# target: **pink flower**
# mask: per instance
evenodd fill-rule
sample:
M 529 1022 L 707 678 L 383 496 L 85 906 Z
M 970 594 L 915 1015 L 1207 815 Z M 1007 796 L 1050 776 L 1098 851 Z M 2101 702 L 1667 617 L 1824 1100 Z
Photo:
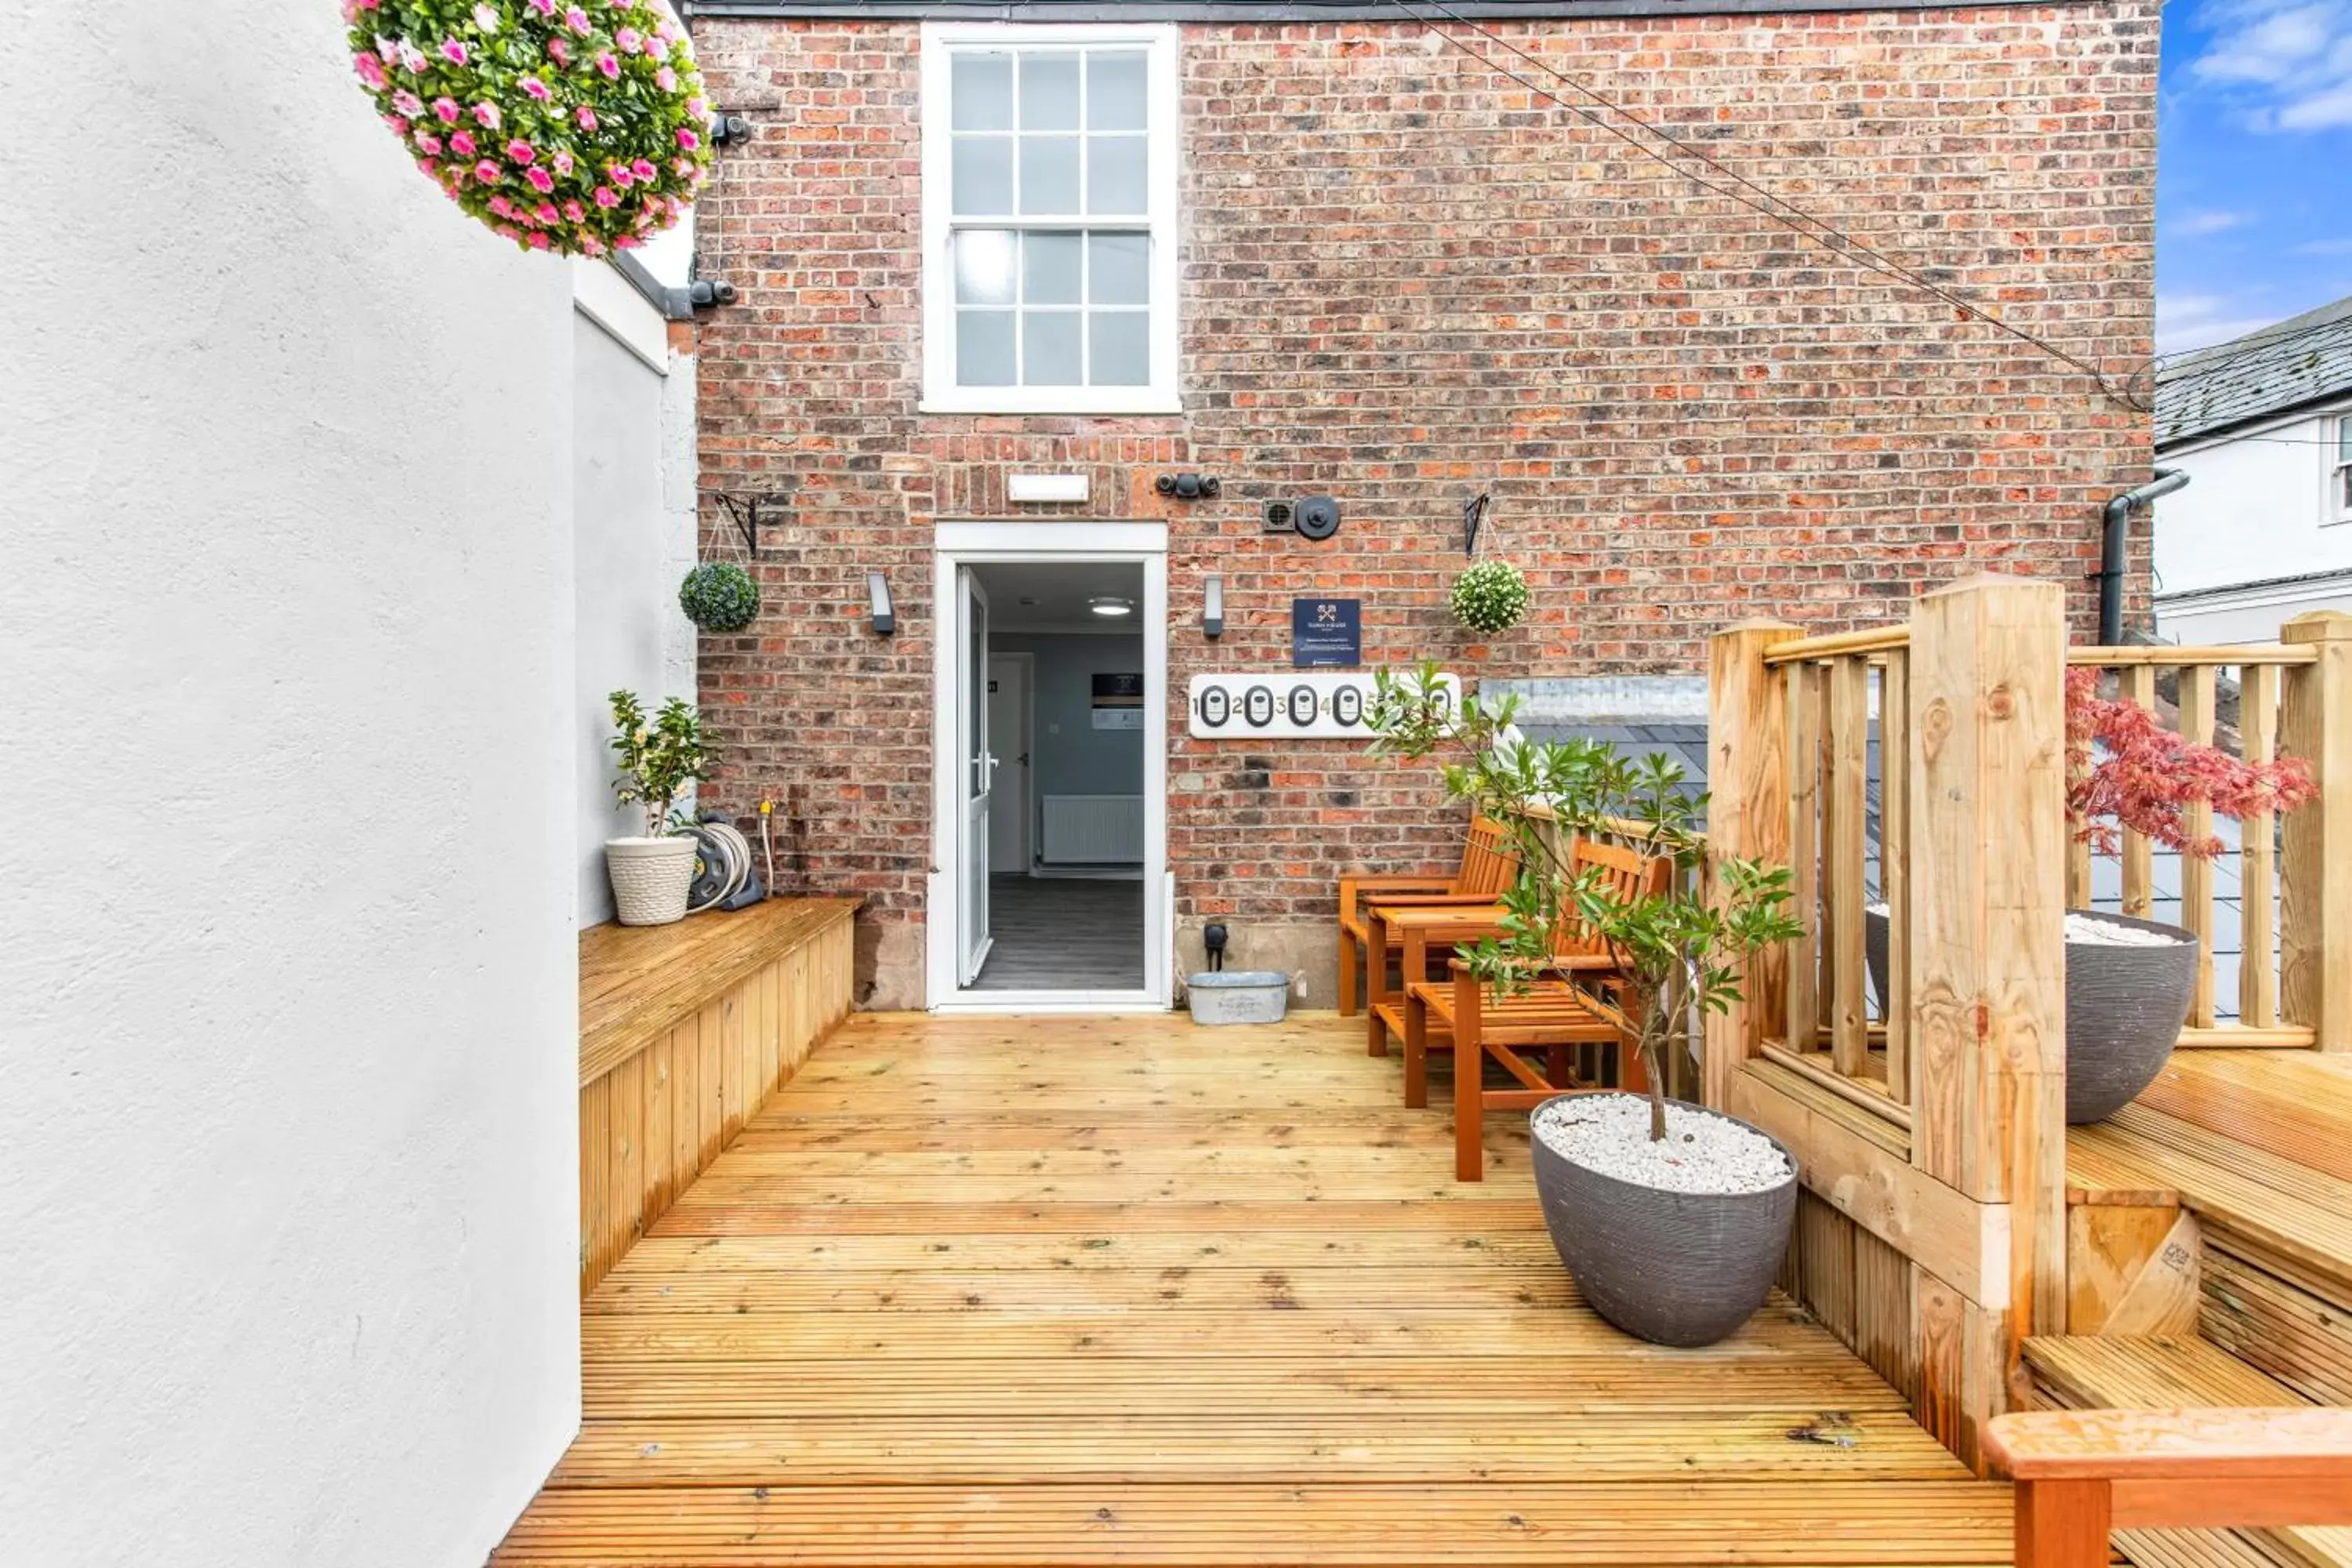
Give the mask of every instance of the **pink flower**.
M 567 11 L 565 17 L 566 26 L 575 34 L 584 37 L 591 33 L 593 26 L 584 8 L 575 5 Z
M 674 161 L 673 168 L 679 176 L 691 178 L 697 167 L 690 160 L 682 157 Z
M 575 225 L 584 222 L 587 215 L 585 210 L 577 200 L 571 200 L 562 205 L 562 215 L 566 220 Z
M 375 9 L 381 0 L 343 0 L 342 14 L 346 23 L 354 22 L 360 11 Z
M 643 40 L 643 35 L 634 28 L 624 26 L 615 32 L 615 43 L 623 53 L 636 53 Z
M 394 93 L 393 102 L 396 113 L 406 119 L 415 120 L 423 114 L 425 107 L 421 100 L 413 93 L 404 89 Z
M 639 182 L 649 184 L 656 179 L 659 172 L 656 166 L 648 160 L 638 158 L 631 166 L 632 172 Z
M 440 139 L 436 136 L 420 132 L 415 138 L 416 145 L 425 153 L 437 157 L 442 153 L 444 144 Z
M 675 70 L 667 66 L 663 66 L 656 73 L 656 86 L 665 92 L 677 90 L 677 79 Z
M 375 52 L 386 66 L 396 64 L 400 58 L 400 49 L 397 41 L 380 34 L 375 37 Z
M 551 242 L 545 233 L 534 232 L 529 236 L 529 243 L 531 248 L 543 251 L 551 248 Z
M 438 178 L 441 173 L 440 164 L 429 156 L 418 159 L 418 166 L 430 176 Z
M 568 151 L 559 150 L 554 156 L 553 163 L 556 171 L 559 174 L 569 175 L 575 166 L 573 157 Z
M 605 247 L 593 235 L 581 237 L 580 245 L 583 253 L 592 257 L 602 256 Z
M 687 106 L 688 112 L 690 117 L 700 121 L 706 121 L 710 118 L 707 102 L 703 98 L 697 97 L 688 100 Z
M 519 139 L 509 141 L 505 150 L 508 160 L 518 164 L 528 165 L 535 163 L 537 156 L 536 149 L 528 142 Z
M 599 121 L 592 107 L 583 104 L 578 109 L 576 116 L 577 122 L 583 131 L 593 132 L 599 129 Z
M 632 234 L 615 237 L 614 244 L 617 248 L 627 249 L 638 248 L 643 242 Z
M 520 245 L 522 241 L 521 234 L 510 225 L 500 225 L 494 231 L 501 237 Z
M 593 200 L 600 208 L 611 209 L 620 205 L 621 199 L 617 193 L 608 187 L 600 185 L 593 191 Z
M 434 113 L 443 123 L 455 125 L 458 122 L 461 113 L 460 107 L 450 98 L 444 96 L 436 100 L 432 106 Z
M 532 187 L 542 194 L 551 193 L 554 186 L 554 179 L 546 170 L 535 167 L 526 169 L 525 176 Z
M 499 129 L 502 122 L 502 113 L 495 103 L 486 100 L 476 105 L 473 111 L 475 120 L 483 127 L 492 130 Z
M 412 42 L 404 39 L 397 45 L 401 66 L 413 74 L 420 73 L 426 68 L 429 62 L 426 55 Z
M 551 89 L 541 80 L 534 77 L 522 79 L 520 84 L 528 96 L 541 102 L 548 101 L 552 96 Z
M 494 33 L 499 30 L 501 20 L 499 14 L 494 7 L 487 4 L 478 4 L 474 7 L 472 15 L 477 26 L 485 33 Z
M 690 128 L 680 127 L 676 133 L 677 143 L 682 149 L 691 152 L 698 149 L 701 144 L 701 137 Z
M 483 159 L 475 165 L 473 172 L 476 178 L 483 184 L 496 184 L 501 179 L 501 171 L 497 163 L 488 159 Z
M 374 53 L 361 52 L 353 55 L 352 61 L 354 71 L 364 84 L 373 90 L 381 90 L 385 87 L 387 80 L 383 64 Z
M 555 8 L 555 0 L 530 0 L 532 8 L 543 16 L 553 15 Z
M 461 156 L 471 157 L 477 153 L 477 144 L 469 133 L 462 131 L 451 135 L 450 142 L 451 149 Z
M 608 51 L 599 53 L 594 63 L 596 69 L 609 80 L 617 79 L 622 72 L 618 59 Z
M 381 116 L 383 122 L 398 135 L 404 135 L 408 129 L 407 122 L 395 115 L 387 114 Z
M 513 213 L 512 205 L 506 196 L 499 195 L 491 197 L 487 205 L 489 210 L 501 216 L 511 216 Z
M 449 37 L 442 42 L 437 51 L 443 58 L 453 64 L 463 66 L 469 62 L 469 52 L 465 43 Z
M 549 39 L 547 47 L 550 55 L 559 66 L 567 68 L 572 64 L 569 41 L 560 37 L 553 37 Z
M 614 164 L 608 167 L 608 174 L 614 185 L 625 190 L 634 183 L 635 175 L 630 167 L 624 164 Z
M 541 202 L 534 210 L 534 216 L 541 224 L 551 226 L 559 220 L 560 214 L 552 204 Z

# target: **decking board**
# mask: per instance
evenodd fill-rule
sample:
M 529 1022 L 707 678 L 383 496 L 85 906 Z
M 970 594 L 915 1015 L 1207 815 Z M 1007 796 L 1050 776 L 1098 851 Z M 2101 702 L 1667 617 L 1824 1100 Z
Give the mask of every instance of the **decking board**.
M 1779 1300 L 1723 1346 L 1674 1352 L 1635 1343 L 1590 1314 L 1552 1252 L 1529 1186 L 1524 1119 L 1492 1118 L 1486 1183 L 1454 1184 L 1444 1119 L 1401 1109 L 1401 1064 L 1363 1056 L 1360 1026 L 1313 1016 L 1265 1030 L 1197 1030 L 1181 1018 L 963 1020 L 854 1018 L 764 1108 L 583 1304 L 585 1428 L 493 1561 L 505 1565 L 892 1564 L 1992 1563 L 2010 1560 L 2008 1489 L 1977 1481 L 1909 1418 L 1906 1402 L 1819 1326 Z

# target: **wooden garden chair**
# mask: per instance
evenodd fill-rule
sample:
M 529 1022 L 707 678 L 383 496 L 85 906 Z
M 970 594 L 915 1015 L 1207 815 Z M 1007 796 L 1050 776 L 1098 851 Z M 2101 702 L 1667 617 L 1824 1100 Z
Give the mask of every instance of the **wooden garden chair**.
M 1344 876 L 1339 880 L 1339 989 L 1340 1016 L 1356 1016 L 1360 972 L 1368 976 L 1367 1006 L 1384 989 L 1386 963 L 1393 946 L 1371 947 L 1368 915 L 1374 902 L 1384 908 L 1495 907 L 1518 874 L 1520 857 L 1516 837 L 1505 825 L 1482 816 L 1473 819 L 1458 868 L 1452 873 Z
M 1528 1110 L 1553 1095 L 1583 1086 L 1571 1071 L 1576 1047 L 1618 1047 L 1618 1087 L 1633 1091 L 1647 1089 L 1646 1071 L 1624 1036 L 1629 1019 L 1594 992 L 1615 988 L 1619 965 L 1599 940 L 1564 920 L 1552 960 L 1515 995 L 1492 995 L 1459 957 L 1451 961 L 1445 980 L 1407 980 L 1402 1007 L 1393 1012 L 1404 1045 L 1406 1104 L 1417 1108 L 1427 1105 L 1427 1058 L 1433 1050 L 1450 1050 L 1454 1057 L 1454 1109 L 1457 1180 L 1483 1179 L 1483 1114 L 1489 1110 Z M 1618 898 L 1627 902 L 1664 893 L 1671 883 L 1673 862 L 1608 844 L 1580 840 L 1570 853 L 1571 875 L 1597 868 Z M 1516 1086 L 1496 1090 L 1486 1088 L 1486 1063 L 1499 1062 Z M 1540 1068 L 1524 1054 L 1540 1048 L 1545 1055 Z M 1577 982 L 1559 977 L 1562 969 L 1578 977 Z

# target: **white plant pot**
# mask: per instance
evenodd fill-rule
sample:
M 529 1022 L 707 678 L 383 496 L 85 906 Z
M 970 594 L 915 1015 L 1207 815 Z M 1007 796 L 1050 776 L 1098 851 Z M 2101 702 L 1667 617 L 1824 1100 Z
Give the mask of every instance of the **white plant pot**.
M 698 845 L 690 837 L 619 837 L 605 843 L 606 866 L 620 923 L 635 927 L 674 923 L 685 917 L 696 867 Z

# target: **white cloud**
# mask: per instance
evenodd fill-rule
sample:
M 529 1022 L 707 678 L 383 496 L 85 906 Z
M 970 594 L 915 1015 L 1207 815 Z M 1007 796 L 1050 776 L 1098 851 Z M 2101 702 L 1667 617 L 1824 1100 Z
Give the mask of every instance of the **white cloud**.
M 2170 231 L 2177 235 L 2187 237 L 2207 236 L 2242 226 L 2253 220 L 2252 215 L 2216 209 L 2207 209 L 2188 214 L 2169 226 Z
M 2352 257 L 2352 236 L 2330 239 L 2306 242 L 2293 247 L 2293 254 L 2317 257 Z
M 2173 353 L 2225 342 L 2266 326 L 2277 318 L 2273 314 L 2249 315 L 2247 308 L 2219 295 L 2158 295 L 2156 303 L 2157 324 L 2156 347 L 2158 353 Z
M 2258 132 L 2305 132 L 2352 127 L 2352 0 L 2219 0 L 2200 14 L 2211 35 L 2208 48 L 2189 67 L 2194 79 L 2223 95 L 2244 127 Z

